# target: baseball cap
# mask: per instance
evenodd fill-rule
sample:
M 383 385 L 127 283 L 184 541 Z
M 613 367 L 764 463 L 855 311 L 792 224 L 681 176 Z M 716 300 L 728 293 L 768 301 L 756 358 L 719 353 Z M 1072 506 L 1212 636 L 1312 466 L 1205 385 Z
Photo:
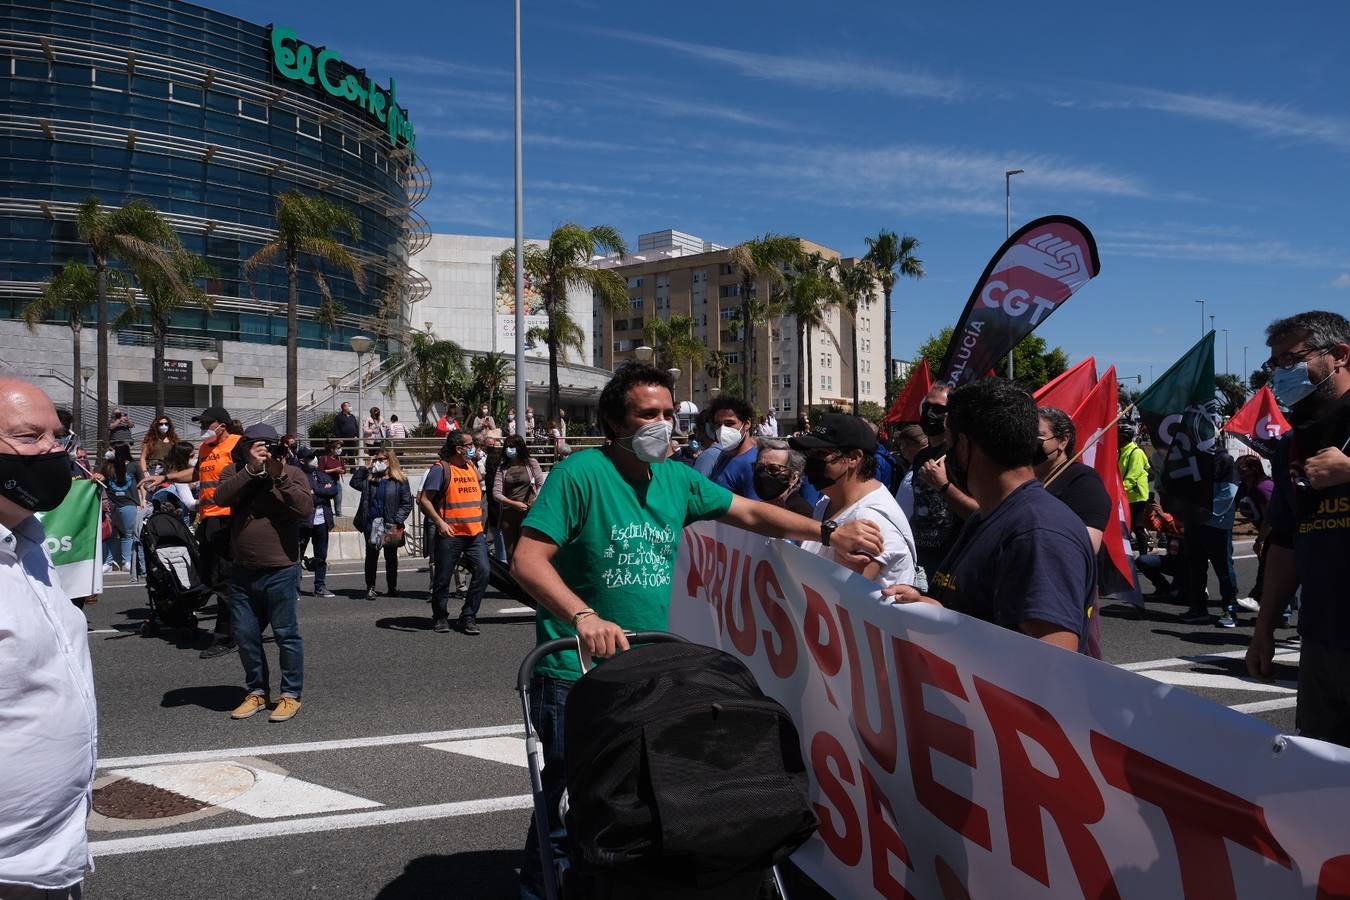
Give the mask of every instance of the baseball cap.
M 259 441 L 263 441 L 274 444 L 280 440 L 280 436 L 274 427 L 266 423 L 258 423 L 248 426 L 245 430 L 243 436 L 244 443 L 250 445 Z
M 200 416 L 193 417 L 192 420 L 204 426 L 212 422 L 217 422 L 228 423 L 233 420 L 227 410 L 220 406 L 211 406 L 206 408 Z
M 318 455 L 318 451 L 310 446 L 306 445 L 300 447 L 296 453 L 297 458 L 302 461 L 307 461 L 314 458 Z
M 821 416 L 819 421 L 808 433 L 790 438 L 789 443 L 794 450 L 805 451 L 817 449 L 858 449 L 868 453 L 875 452 L 877 445 L 877 437 L 864 420 L 854 415 L 838 413 L 829 413 Z

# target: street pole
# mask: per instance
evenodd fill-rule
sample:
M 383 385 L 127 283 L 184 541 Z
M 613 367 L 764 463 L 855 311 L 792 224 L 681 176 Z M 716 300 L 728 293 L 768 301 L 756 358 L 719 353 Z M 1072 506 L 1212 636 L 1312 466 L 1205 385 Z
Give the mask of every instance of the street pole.
M 1205 334 L 1204 322 L 1205 318 L 1205 300 L 1201 299 L 1193 301 L 1200 305 L 1201 338 L 1203 338 Z
M 1249 378 L 1250 372 L 1247 366 L 1248 356 L 1248 346 L 1244 345 L 1243 350 L 1243 358 L 1242 377 L 1245 383 Z
M 1011 178 L 1015 175 L 1024 173 L 1024 169 L 1005 170 L 1005 238 L 1011 236 Z M 1010 381 L 1014 379 L 1014 359 L 1012 347 L 1010 348 L 1007 360 L 1007 376 Z M 889 370 L 885 375 L 889 378 Z
M 1231 371 L 1229 359 L 1229 329 L 1226 328 L 1221 330 L 1224 335 L 1225 343 L 1225 374 L 1232 374 Z
M 515 181 L 515 316 L 516 420 L 518 433 L 524 435 L 526 426 L 527 390 L 525 351 L 525 317 L 523 239 L 523 121 L 522 98 L 521 19 L 521 0 L 515 0 L 515 31 L 514 36 L 515 70 L 514 105 L 515 123 L 514 137 Z

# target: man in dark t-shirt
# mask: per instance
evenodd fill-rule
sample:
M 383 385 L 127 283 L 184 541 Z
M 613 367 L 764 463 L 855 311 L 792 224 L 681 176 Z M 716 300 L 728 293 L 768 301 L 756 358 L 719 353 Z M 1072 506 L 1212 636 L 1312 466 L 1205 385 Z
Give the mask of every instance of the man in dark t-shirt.
M 1005 379 L 988 378 L 952 391 L 948 398 L 946 471 L 954 484 L 977 501 L 978 508 L 965 525 L 951 551 L 930 576 L 928 597 L 906 584 L 887 588 L 882 593 L 898 602 L 926 602 L 947 607 L 1026 634 L 1065 649 L 1083 650 L 1088 610 L 1095 595 L 1096 569 L 1093 549 L 1082 521 L 1065 505 L 1051 496 L 1035 477 L 1033 465 L 1038 437 L 1037 409 L 1031 396 Z
M 921 404 L 921 427 L 930 444 L 916 456 L 912 464 L 913 512 L 910 521 L 915 540 L 918 563 L 930 577 L 956 542 L 964 520 L 975 511 L 977 504 L 959 485 L 954 485 L 948 477 L 945 460 L 949 448 L 946 429 L 947 406 L 950 389 L 946 383 L 935 384 Z

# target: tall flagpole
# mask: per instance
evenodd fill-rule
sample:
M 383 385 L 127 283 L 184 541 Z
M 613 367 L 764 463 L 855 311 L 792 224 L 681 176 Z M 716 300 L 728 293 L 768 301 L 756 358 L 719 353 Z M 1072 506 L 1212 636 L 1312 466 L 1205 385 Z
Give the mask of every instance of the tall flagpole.
M 516 392 L 515 403 L 517 434 L 524 436 L 526 426 L 527 386 L 525 353 L 525 311 L 523 239 L 523 124 L 522 101 L 521 22 L 521 0 L 515 0 L 515 94 L 514 98 L 515 116 L 515 287 L 515 352 Z

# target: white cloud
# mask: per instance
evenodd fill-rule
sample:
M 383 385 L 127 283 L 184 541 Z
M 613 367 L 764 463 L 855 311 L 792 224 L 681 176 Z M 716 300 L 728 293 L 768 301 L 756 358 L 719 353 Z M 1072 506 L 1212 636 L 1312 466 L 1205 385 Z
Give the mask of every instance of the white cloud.
M 1350 288 L 1350 272 L 1342 273 L 1331 282 L 1331 286 L 1335 288 L 1342 289 Z
M 1218 96 L 1199 95 L 1131 87 L 1125 89 L 1126 100 L 1087 105 L 1097 108 L 1119 108 L 1127 106 L 1149 109 L 1186 117 L 1225 124 L 1281 138 L 1304 142 L 1319 143 L 1342 149 L 1350 149 L 1350 120 L 1306 113 L 1286 105 Z
M 594 33 L 635 43 L 658 47 L 696 59 L 729 66 L 747 77 L 784 82 L 823 90 L 856 90 L 860 92 L 878 92 L 891 96 L 952 100 L 964 93 L 964 87 L 958 79 L 933 76 L 922 72 L 899 70 L 872 63 L 814 57 L 776 55 L 680 41 L 657 36 L 612 29 L 596 29 Z

